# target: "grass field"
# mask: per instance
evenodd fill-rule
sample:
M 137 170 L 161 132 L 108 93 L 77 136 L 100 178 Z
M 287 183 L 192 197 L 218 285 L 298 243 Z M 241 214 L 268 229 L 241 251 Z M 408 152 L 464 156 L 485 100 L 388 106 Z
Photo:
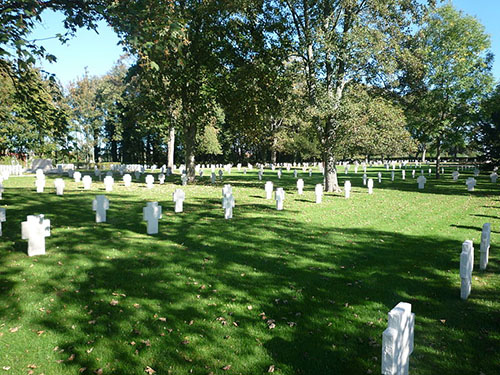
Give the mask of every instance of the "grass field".
M 368 168 L 369 178 L 381 171 L 385 177 L 380 185 L 376 180 L 373 196 L 362 185 L 362 173 L 347 176 L 354 188 L 348 201 L 340 194 L 326 194 L 322 204 L 314 204 L 314 184 L 321 182 L 322 176 L 316 171 L 311 178 L 299 172 L 305 183 L 304 195 L 297 195 L 292 172 L 284 171 L 282 180 L 266 169 L 263 181 L 258 181 L 256 169 L 244 175 L 234 170 L 214 187 L 206 176 L 196 185 L 183 187 L 186 193 L 183 214 L 173 213 L 172 192 L 181 185 L 178 174 L 149 191 L 142 180 L 126 189 L 117 174 L 114 192 L 105 193 L 102 182 L 93 184 L 93 190 L 87 191 L 67 178 L 64 196 L 56 196 L 52 177 L 48 177 L 44 194 L 35 193 L 34 176 L 12 177 L 4 183 L 4 198 L 0 204 L 8 209 L 0 245 L 0 374 L 143 374 L 263 374 L 273 369 L 276 374 L 380 374 L 382 332 L 386 328 L 388 311 L 401 301 L 410 302 L 416 315 L 415 349 L 410 361 L 410 373 L 416 375 L 472 374 L 500 375 L 500 249 L 500 184 L 491 184 L 486 173 L 479 177 L 475 192 L 467 192 L 464 181 L 472 172 L 462 172 L 458 182 L 452 182 L 450 168 L 442 180 L 429 177 L 425 190 L 419 191 L 409 172 L 404 182 L 397 170 L 395 183 L 386 169 Z M 47 255 L 30 258 L 26 254 L 27 242 L 21 239 L 21 223 L 30 214 L 45 214 L 53 226 L 46 242 Z M 460 300 L 459 257 L 463 240 L 474 240 L 475 254 L 472 293 L 467 301 Z M 159 235 L 147 236 L 141 208 L 149 201 L 157 201 L 164 207 Z M 487 272 L 479 272 L 479 245 L 483 223 L 492 223 L 492 245 Z M 264 184 L 267 179 L 286 189 L 285 211 L 276 211 L 274 201 L 265 200 Z M 232 183 L 236 204 L 232 221 L 224 220 L 221 204 L 221 184 Z M 107 223 L 96 224 L 91 202 L 96 194 L 106 194 L 110 201 Z M 346 178 L 341 168 L 341 185 Z

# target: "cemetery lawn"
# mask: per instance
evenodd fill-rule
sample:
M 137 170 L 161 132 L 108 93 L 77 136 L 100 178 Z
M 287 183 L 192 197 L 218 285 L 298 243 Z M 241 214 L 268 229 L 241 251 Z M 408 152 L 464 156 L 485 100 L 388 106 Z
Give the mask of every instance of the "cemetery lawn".
M 322 180 L 317 169 L 311 178 L 299 171 L 305 183 L 304 196 L 297 195 L 292 172 L 284 170 L 281 181 L 268 169 L 259 182 L 256 169 L 245 174 L 234 171 L 223 182 L 232 184 L 236 203 L 233 220 L 224 220 L 221 199 L 222 182 L 210 186 L 209 169 L 199 184 L 183 187 L 186 193 L 183 214 L 173 214 L 172 194 L 181 181 L 178 175 L 168 178 L 166 184 L 147 190 L 143 179 L 126 189 L 116 173 L 114 192 L 104 193 L 103 183 L 95 183 L 89 192 L 65 176 L 66 188 L 63 197 L 54 195 L 53 176 L 49 176 L 44 194 L 35 193 L 34 176 L 12 177 L 4 182 L 5 192 L 0 204 L 8 210 L 0 245 L 0 372 L 7 374 L 188 374 L 299 374 L 380 374 L 382 333 L 387 325 L 387 313 L 400 301 L 410 302 L 415 316 L 415 349 L 410 361 L 411 375 L 459 374 L 494 375 L 500 374 L 500 184 L 492 185 L 486 172 L 479 177 L 475 192 L 467 193 L 464 179 L 472 174 L 463 171 L 458 182 L 451 181 L 451 167 L 441 181 L 429 177 L 424 191 L 419 191 L 410 171 L 403 182 L 397 169 L 395 182 L 390 182 L 390 172 L 383 170 L 384 180 L 379 185 L 375 174 L 383 169 L 370 168 L 367 174 L 375 179 L 373 196 L 362 185 L 362 173 L 348 175 L 353 187 L 349 201 L 340 194 L 325 194 L 322 204 L 314 204 L 314 185 Z M 51 222 L 51 236 L 46 239 L 47 255 L 30 258 L 26 255 L 27 243 L 21 239 L 21 223 L 30 214 L 44 214 Z M 475 254 L 472 291 L 467 302 L 460 299 L 459 259 L 463 240 L 474 240 Z M 149 201 L 157 201 L 164 208 L 158 235 L 147 236 L 141 208 Z M 479 245 L 483 223 L 492 223 L 490 259 L 486 272 L 479 271 Z M 265 199 L 264 184 L 267 179 L 286 189 L 284 211 L 275 211 L 275 202 Z M 97 194 L 106 194 L 110 201 L 107 223 L 96 224 L 91 202 Z M 341 169 L 340 185 L 346 178 Z

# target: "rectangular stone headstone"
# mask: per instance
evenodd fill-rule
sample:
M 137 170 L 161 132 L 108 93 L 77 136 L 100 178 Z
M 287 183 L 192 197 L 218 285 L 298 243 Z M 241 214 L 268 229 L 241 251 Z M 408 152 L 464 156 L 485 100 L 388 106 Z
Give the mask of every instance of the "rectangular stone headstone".
M 460 266 L 461 288 L 461 298 L 466 300 L 470 294 L 471 290 L 472 275 L 474 259 L 474 253 L 473 242 L 467 239 L 462 245 L 462 251 L 460 257 Z
M 486 222 L 483 226 L 482 231 L 480 247 L 480 269 L 484 271 L 487 267 L 488 262 L 490 245 L 491 231 L 491 224 Z

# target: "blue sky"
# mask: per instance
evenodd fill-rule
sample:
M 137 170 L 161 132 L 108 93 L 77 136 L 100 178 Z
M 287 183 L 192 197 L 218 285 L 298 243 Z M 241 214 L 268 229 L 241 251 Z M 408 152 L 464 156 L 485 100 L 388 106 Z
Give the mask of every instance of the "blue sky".
M 109 71 L 113 65 L 123 53 L 122 47 L 118 45 L 119 39 L 110 27 L 101 21 L 98 30 L 99 34 L 89 30 L 82 29 L 78 31 L 76 36 L 63 46 L 56 38 L 39 42 L 51 53 L 57 57 L 58 61 L 51 64 L 45 61 L 39 63 L 46 70 L 57 75 L 58 79 L 65 85 L 83 75 L 86 67 L 91 75 L 102 75 Z M 496 57 L 493 68 L 493 73 L 496 80 L 500 82 L 500 0 L 452 0 L 454 5 L 466 13 L 477 17 L 485 27 L 487 33 L 491 35 L 492 49 Z M 52 37 L 58 33 L 64 33 L 61 14 L 46 12 L 42 15 L 43 21 L 33 32 L 31 36 L 34 40 Z

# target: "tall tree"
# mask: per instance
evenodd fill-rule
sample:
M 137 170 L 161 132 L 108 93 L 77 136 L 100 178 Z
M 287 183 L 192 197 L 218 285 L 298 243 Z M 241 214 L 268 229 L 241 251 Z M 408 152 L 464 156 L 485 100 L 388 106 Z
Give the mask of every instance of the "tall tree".
M 339 134 L 343 132 L 338 116 L 345 104 L 343 91 L 350 82 L 362 79 L 368 82 L 379 82 L 381 76 L 394 74 L 396 67 L 395 61 L 400 54 L 398 48 L 402 39 L 411 32 L 414 25 L 420 18 L 425 8 L 419 1 L 409 0 L 325 0 L 321 1 L 305 0 L 282 0 L 278 3 L 284 5 L 291 21 L 288 28 L 289 38 L 295 41 L 295 54 L 302 64 L 306 83 L 308 100 L 311 107 L 312 119 L 321 143 L 325 170 L 325 191 L 339 190 L 336 169 L 336 156 L 341 146 Z
M 464 132 L 466 127 L 471 124 L 471 115 L 479 111 L 481 98 L 491 90 L 493 80 L 491 72 L 492 55 L 490 51 L 490 40 L 484 29 L 478 20 L 457 10 L 449 3 L 433 11 L 425 25 L 415 36 L 413 43 L 413 51 L 420 61 L 416 69 L 410 69 L 408 76 L 401 81 L 408 85 L 406 97 L 409 115 L 416 133 L 435 146 L 437 159 L 436 178 L 440 176 L 440 163 L 444 139 L 457 132 Z

